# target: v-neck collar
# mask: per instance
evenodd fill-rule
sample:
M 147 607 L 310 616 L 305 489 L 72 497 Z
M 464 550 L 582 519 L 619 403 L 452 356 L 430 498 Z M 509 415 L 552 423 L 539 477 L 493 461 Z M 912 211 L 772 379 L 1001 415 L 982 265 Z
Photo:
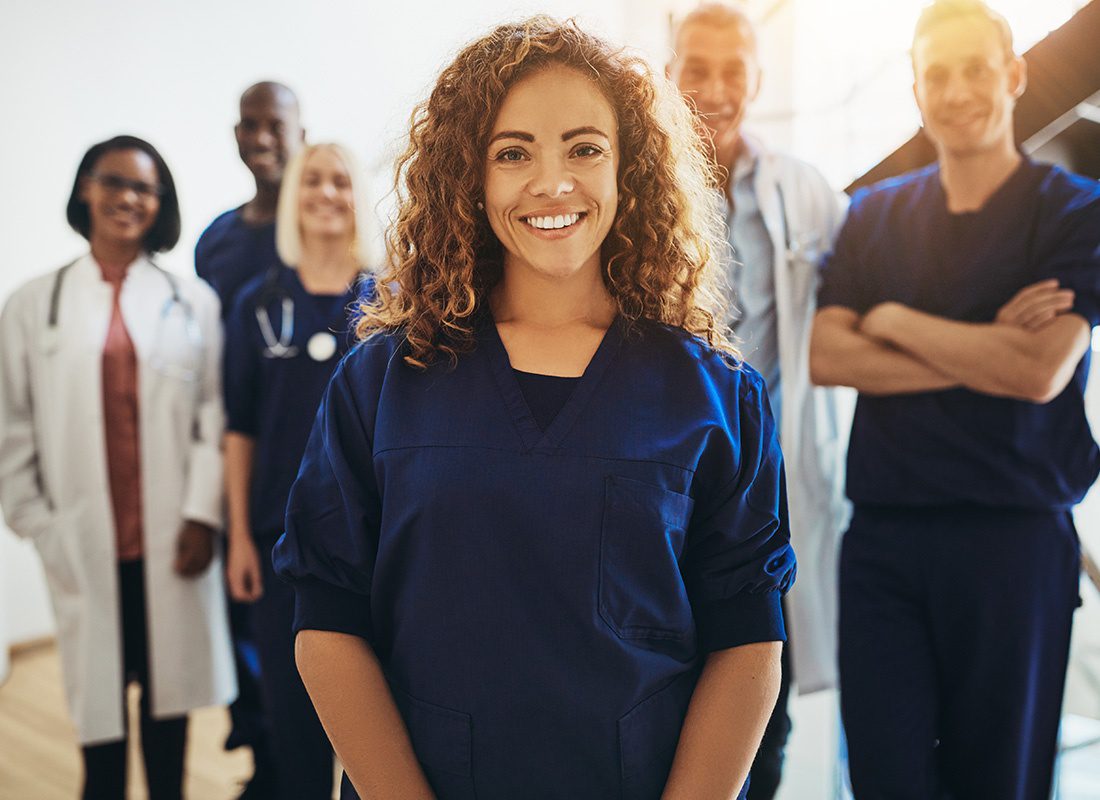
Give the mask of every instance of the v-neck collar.
M 528 406 L 491 313 L 487 310 L 478 315 L 478 345 L 484 347 L 492 374 L 510 415 L 524 452 L 547 452 L 556 450 L 572 428 L 599 384 L 601 378 L 618 351 L 623 338 L 624 323 L 619 315 L 615 317 L 582 375 L 578 380 L 571 394 L 545 431 L 541 430 Z

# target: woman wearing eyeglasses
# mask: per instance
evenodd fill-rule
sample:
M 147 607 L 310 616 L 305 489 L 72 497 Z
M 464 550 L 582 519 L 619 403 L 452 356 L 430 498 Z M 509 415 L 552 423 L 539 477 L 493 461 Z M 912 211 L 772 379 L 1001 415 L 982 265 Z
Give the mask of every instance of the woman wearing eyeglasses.
M 331 747 L 295 667 L 292 626 L 295 596 L 290 586 L 275 578 L 270 553 L 284 526 L 285 507 L 322 394 L 337 364 L 355 340 L 349 318 L 365 285 L 360 279 L 366 262 L 366 204 L 357 195 L 363 180 L 348 149 L 332 143 L 306 146 L 289 161 L 283 180 L 276 221 L 276 243 L 281 262 L 242 288 L 226 320 L 225 387 L 227 430 L 225 440 L 228 523 L 227 579 L 233 599 L 250 604 L 250 626 L 260 659 L 260 680 L 265 710 L 269 718 L 279 797 L 288 800 L 329 800 L 332 794 L 333 758 Z
M 222 523 L 220 358 L 221 342 L 218 299 L 204 283 L 165 272 L 150 257 L 176 245 L 180 231 L 179 206 L 171 174 L 157 150 L 139 138 L 120 136 L 93 146 L 80 163 L 67 210 L 69 224 L 90 243 L 90 252 L 68 265 L 28 282 L 10 297 L 0 317 L 0 500 L 8 527 L 34 542 L 43 562 L 54 610 L 68 700 L 84 755 L 84 800 L 125 797 L 127 737 L 125 690 L 131 680 L 141 684 L 140 736 L 150 798 L 181 798 L 188 711 L 230 701 L 236 693 L 220 570 L 215 565 L 214 533 Z

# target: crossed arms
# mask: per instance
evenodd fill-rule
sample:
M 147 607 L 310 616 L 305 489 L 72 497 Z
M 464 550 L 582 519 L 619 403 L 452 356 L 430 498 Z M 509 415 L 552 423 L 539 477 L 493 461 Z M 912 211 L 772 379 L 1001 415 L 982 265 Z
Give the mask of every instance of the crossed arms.
M 922 312 L 895 302 L 879 303 L 862 316 L 850 308 L 834 305 L 820 309 L 815 316 L 811 341 L 810 360 L 811 379 L 818 385 L 847 385 L 869 395 L 893 395 L 963 387 L 984 394 L 1045 404 L 1056 398 L 1067 385 L 1091 341 L 1088 321 L 1072 312 L 1073 291 L 1060 288 L 1053 278 L 1025 287 L 1000 309 L 993 323 L 958 322 Z

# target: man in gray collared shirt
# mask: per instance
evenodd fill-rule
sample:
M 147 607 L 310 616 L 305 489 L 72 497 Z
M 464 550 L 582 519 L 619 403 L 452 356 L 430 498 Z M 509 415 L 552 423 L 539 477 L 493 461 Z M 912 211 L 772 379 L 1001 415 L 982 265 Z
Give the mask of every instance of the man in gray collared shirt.
M 765 378 L 773 411 L 778 421 L 782 410 L 774 275 L 771 266 L 773 255 L 772 241 L 761 213 L 754 186 L 759 156 L 751 142 L 743 140 L 725 193 L 728 237 L 731 249 L 727 262 L 727 280 L 735 292 L 739 314 L 733 324 L 734 330 L 742 342 L 743 355 Z
M 723 175 L 730 248 L 726 273 L 739 314 L 731 321 L 746 358 L 764 376 L 785 455 L 792 539 L 799 561 L 799 578 L 785 605 L 790 648 L 783 651 L 783 685 L 751 772 L 749 800 L 772 799 L 780 781 L 785 744 L 792 726 L 786 710 L 792 674 L 802 694 L 836 685 L 836 557 L 840 532 L 847 526 L 847 506 L 843 498 L 844 418 L 836 391 L 821 391 L 809 382 L 808 345 L 816 292 L 818 256 L 827 251 L 843 216 L 843 202 L 813 167 L 770 151 L 742 131 L 744 113 L 759 91 L 761 74 L 754 28 L 743 11 L 713 3 L 699 6 L 681 21 L 674 39 L 675 54 L 666 71 L 697 112 L 713 158 Z

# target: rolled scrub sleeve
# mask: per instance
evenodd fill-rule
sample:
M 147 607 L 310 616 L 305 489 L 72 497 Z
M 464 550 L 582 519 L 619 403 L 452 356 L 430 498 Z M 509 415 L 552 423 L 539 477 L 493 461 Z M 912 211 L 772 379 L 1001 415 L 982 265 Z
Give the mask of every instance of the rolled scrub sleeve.
M 1043 238 L 1046 252 L 1040 254 L 1040 278 L 1052 277 L 1058 279 L 1060 287 L 1074 290 L 1074 303 L 1071 311 L 1086 319 L 1091 328 L 1100 325 L 1100 226 L 1100 191 L 1092 181 L 1088 181 L 1087 190 L 1061 210 L 1060 218 L 1053 220 L 1051 225 L 1052 235 Z M 1085 181 L 1077 176 L 1072 176 L 1078 181 Z
M 821 309 L 831 306 L 843 306 L 864 315 L 873 304 L 877 289 L 877 277 L 861 269 L 862 253 L 870 237 L 863 205 L 869 193 L 867 189 L 861 189 L 853 195 L 847 216 L 836 238 L 833 248 L 822 259 L 817 300 L 817 307 Z
M 714 446 L 716 452 L 701 460 L 701 465 L 737 464 L 736 472 L 715 467 L 710 482 L 719 488 L 706 494 L 702 509 L 693 514 L 682 564 L 682 571 L 696 622 L 700 651 L 711 652 L 757 642 L 786 641 L 781 599 L 795 581 L 796 559 L 791 547 L 784 468 L 775 424 L 762 380 L 754 370 L 743 368 L 736 415 L 731 415 L 730 426 L 736 425 L 737 434 Z
M 259 424 L 258 420 L 261 397 L 260 345 L 255 334 L 254 293 L 242 291 L 238 295 L 225 321 L 225 343 L 223 381 L 227 422 L 227 430 L 254 438 L 259 434 Z
M 374 418 L 361 413 L 347 378 L 347 363 L 372 345 L 365 343 L 350 352 L 334 372 L 320 405 L 287 506 L 286 529 L 273 550 L 274 571 L 293 586 L 295 592 L 294 633 L 306 629 L 323 630 L 357 635 L 373 644 L 370 592 L 379 538 L 381 504 L 374 478 L 372 459 L 372 440 L 361 420 Z

